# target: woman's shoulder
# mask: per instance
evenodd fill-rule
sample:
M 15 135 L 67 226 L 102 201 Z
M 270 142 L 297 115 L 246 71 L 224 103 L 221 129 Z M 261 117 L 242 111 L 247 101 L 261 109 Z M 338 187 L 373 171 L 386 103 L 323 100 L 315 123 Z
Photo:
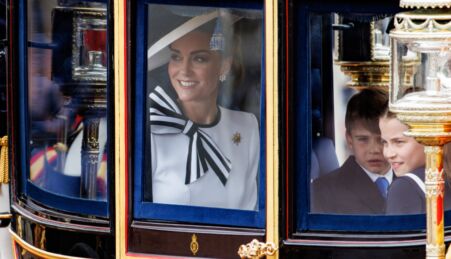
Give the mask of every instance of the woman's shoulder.
M 244 126 L 253 126 L 257 125 L 258 127 L 258 124 L 256 116 L 252 113 L 241 111 L 233 110 L 220 106 L 219 105 L 221 112 L 221 120 L 224 120 L 233 123 L 239 123 L 243 125 Z

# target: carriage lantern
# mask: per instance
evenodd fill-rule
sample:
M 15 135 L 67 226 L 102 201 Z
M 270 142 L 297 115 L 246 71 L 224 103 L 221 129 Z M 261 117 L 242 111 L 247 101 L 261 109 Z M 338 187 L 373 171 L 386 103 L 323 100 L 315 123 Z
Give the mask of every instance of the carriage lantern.
M 390 60 L 389 51 L 390 53 L 388 34 L 386 31 L 390 19 L 384 15 L 367 14 L 353 15 L 338 15 L 333 28 L 336 32 L 335 42 L 336 46 L 335 63 L 340 66 L 342 72 L 350 77 L 351 80 L 347 82 L 346 86 L 357 90 L 361 90 L 367 88 L 376 89 L 387 92 L 389 85 L 389 70 Z
M 427 226 L 426 243 L 426 258 L 445 258 L 444 229 L 444 208 L 443 204 L 444 190 L 443 145 L 451 140 L 451 1 L 430 0 L 426 1 L 412 0 L 400 0 L 400 6 L 404 8 L 416 8 L 411 11 L 403 12 L 396 15 L 394 19 L 394 29 L 390 32 L 391 42 L 391 79 L 389 103 L 390 110 L 395 113 L 400 120 L 408 125 L 410 129 L 404 134 L 412 137 L 425 146 L 426 162 L 425 182 L 426 188 L 426 222 Z

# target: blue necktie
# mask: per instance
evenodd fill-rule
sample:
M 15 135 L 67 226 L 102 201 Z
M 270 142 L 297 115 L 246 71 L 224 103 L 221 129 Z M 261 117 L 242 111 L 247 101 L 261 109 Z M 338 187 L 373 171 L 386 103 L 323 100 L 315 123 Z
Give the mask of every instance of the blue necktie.
M 388 180 L 384 177 L 379 177 L 375 182 L 381 194 L 384 198 L 387 198 L 387 193 L 389 184 Z

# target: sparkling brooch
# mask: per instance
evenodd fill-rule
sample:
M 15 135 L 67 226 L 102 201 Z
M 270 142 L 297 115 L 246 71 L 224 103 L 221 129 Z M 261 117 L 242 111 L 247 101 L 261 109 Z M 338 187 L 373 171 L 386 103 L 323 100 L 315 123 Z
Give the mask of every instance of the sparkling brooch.
M 237 145 L 241 142 L 241 136 L 239 132 L 237 132 L 233 134 L 232 139 L 233 143 Z

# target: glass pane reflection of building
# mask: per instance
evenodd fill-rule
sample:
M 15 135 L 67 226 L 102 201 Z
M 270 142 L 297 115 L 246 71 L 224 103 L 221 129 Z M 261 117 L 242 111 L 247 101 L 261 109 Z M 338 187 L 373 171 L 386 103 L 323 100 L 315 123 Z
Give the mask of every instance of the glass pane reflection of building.
M 27 18 L 28 58 L 28 122 L 30 126 L 29 137 L 29 180 L 35 185 L 54 194 L 86 199 L 105 200 L 106 196 L 107 168 L 106 169 L 107 154 L 107 46 L 106 4 L 84 1 L 63 1 L 29 0 Z

